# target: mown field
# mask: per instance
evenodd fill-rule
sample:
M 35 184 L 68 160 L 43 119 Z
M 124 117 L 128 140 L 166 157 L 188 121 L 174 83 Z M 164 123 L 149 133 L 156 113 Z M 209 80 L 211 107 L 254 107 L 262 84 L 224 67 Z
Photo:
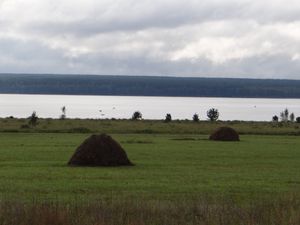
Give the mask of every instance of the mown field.
M 242 141 L 237 143 L 219 142 L 208 141 L 206 135 L 164 135 L 142 134 L 112 135 L 127 151 L 129 157 L 136 165 L 132 167 L 102 168 L 92 168 L 68 167 L 67 162 L 77 146 L 86 138 L 89 134 L 63 134 L 1 133 L 0 138 L 0 190 L 2 196 L 30 199 L 34 198 L 60 200 L 107 198 L 116 197 L 138 197 L 156 199 L 168 199 L 184 197 L 192 197 L 200 195 L 224 195 L 245 198 L 275 194 L 294 192 L 300 189 L 300 137 L 288 136 L 242 136 Z
M 25 121 L 11 119 L 2 119 L 0 138 L 0 224 L 150 224 L 288 224 L 300 224 L 300 139 L 294 131 L 298 132 L 297 124 L 278 125 L 274 128 L 272 123 L 247 123 L 237 122 L 230 125 L 249 135 L 241 135 L 241 142 L 216 142 L 207 140 L 209 131 L 222 124 L 205 122 L 197 124 L 185 121 L 168 123 L 148 121 L 95 121 L 67 120 L 63 121 L 53 120 L 47 125 L 47 120 L 40 121 L 39 125 L 24 132 L 20 127 Z M 68 167 L 67 162 L 75 149 L 91 133 L 77 133 L 81 130 L 63 133 L 64 129 L 84 127 L 97 133 L 110 131 L 112 135 L 124 148 L 135 166 L 110 168 Z M 269 135 L 250 135 L 253 131 L 265 133 Z M 141 130 L 151 130 L 151 132 L 138 132 Z M 152 128 L 144 124 L 153 124 Z M 190 132 L 185 132 L 189 126 Z M 59 133 L 50 133 L 54 130 Z

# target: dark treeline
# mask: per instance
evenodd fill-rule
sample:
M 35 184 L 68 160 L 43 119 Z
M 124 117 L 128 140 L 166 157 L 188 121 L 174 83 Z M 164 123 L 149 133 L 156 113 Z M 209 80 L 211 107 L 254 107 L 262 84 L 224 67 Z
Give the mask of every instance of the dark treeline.
M 0 74 L 0 93 L 37 94 L 59 94 L 82 95 L 115 95 L 138 96 L 179 96 L 202 97 L 246 97 L 269 98 L 300 98 L 300 80 L 244 79 L 220 78 L 191 78 L 140 76 L 113 76 L 73 75 L 50 75 L 10 74 Z

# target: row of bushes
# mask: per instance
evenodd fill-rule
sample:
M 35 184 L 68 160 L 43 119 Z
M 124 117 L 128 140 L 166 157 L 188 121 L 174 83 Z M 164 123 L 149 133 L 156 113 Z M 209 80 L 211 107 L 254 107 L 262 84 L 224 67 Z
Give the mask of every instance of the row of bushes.
M 300 117 L 295 118 L 295 117 L 294 113 L 289 113 L 289 109 L 286 109 L 280 113 L 280 121 L 283 122 L 295 122 L 300 123 Z M 218 109 L 212 108 L 207 111 L 207 117 L 209 121 L 217 121 L 219 117 L 219 113 Z M 29 125 L 34 127 L 37 123 L 38 119 L 38 117 L 35 110 L 29 118 Z M 135 120 L 141 120 L 142 118 L 142 113 L 139 111 L 135 111 L 130 119 Z M 172 117 L 170 113 L 167 113 L 164 120 L 166 122 L 170 122 L 172 121 Z M 61 119 L 66 119 L 66 108 L 62 106 L 62 114 L 60 118 Z M 195 122 L 200 122 L 199 115 L 195 113 L 191 119 Z M 272 119 L 273 122 L 279 122 L 279 117 L 275 114 Z
M 207 116 L 210 121 L 216 121 L 219 117 L 219 113 L 218 109 L 212 108 L 207 111 Z M 142 113 L 139 111 L 135 111 L 132 116 L 132 120 L 141 120 L 142 118 Z M 172 117 L 170 113 L 167 113 L 164 121 L 166 122 L 170 122 L 172 121 Z M 195 113 L 192 118 L 194 122 L 200 122 L 199 115 Z
M 295 122 L 300 123 L 300 117 L 295 118 L 295 114 L 294 113 L 290 113 L 288 109 L 286 108 L 285 110 L 280 113 L 280 120 L 283 122 Z M 276 115 L 274 115 L 272 119 L 273 122 L 279 122 L 279 117 Z

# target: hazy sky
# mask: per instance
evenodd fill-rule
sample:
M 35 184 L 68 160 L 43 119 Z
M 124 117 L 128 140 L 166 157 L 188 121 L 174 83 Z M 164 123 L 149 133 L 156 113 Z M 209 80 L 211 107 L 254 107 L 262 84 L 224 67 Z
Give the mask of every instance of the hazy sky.
M 300 0 L 140 0 L 0 0 L 0 72 L 51 73 L 119 74 L 136 75 L 212 76 L 217 77 L 278 78 L 300 79 Z

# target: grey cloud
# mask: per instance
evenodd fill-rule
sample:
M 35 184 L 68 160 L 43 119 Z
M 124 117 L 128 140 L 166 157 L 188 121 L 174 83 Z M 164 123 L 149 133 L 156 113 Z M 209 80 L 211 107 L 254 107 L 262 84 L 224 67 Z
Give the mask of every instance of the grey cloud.
M 62 58 L 59 54 L 54 57 L 49 54 L 39 55 L 40 59 L 36 57 L 21 60 L 11 64 L 0 64 L 0 72 L 23 72 L 32 73 L 30 72 L 55 73 L 109 74 L 120 75 L 170 75 L 196 77 L 236 77 L 259 78 L 282 78 L 299 79 L 300 63 L 293 63 L 286 55 L 263 57 L 255 57 L 242 60 L 233 60 L 226 64 L 215 65 L 208 60 L 202 59 L 195 63 L 188 60 L 182 60 L 178 62 L 167 61 L 157 58 L 151 58 L 143 56 L 114 55 L 98 54 L 89 54 L 75 58 Z
M 58 68 L 64 68 L 67 62 L 63 55 L 61 51 L 51 49 L 46 46 L 36 42 L 30 41 L 23 41 L 11 39 L 0 39 L 0 72 L 4 73 L 7 72 L 28 72 L 26 73 L 34 72 L 38 73 L 39 72 L 48 73 L 46 72 L 52 71 Z M 64 71 L 67 72 L 67 70 Z
M 257 0 L 190 0 L 186 1 L 164 0 L 148 0 L 138 1 L 132 0 L 100 1 L 90 0 L 74 2 L 70 0 L 56 1 L 45 0 L 41 1 L 33 0 L 21 1 L 10 0 L 0 6 L 0 72 L 21 72 L 68 73 L 152 75 L 199 76 L 289 78 L 298 79 L 300 54 L 300 3 L 293 0 L 288 1 L 272 0 L 261 1 Z M 37 4 L 23 11 L 23 8 L 31 4 Z
M 296 5 L 292 6 L 286 3 L 276 4 L 276 1 L 265 1 L 262 3 L 259 1 L 196 1 L 190 0 L 188 1 L 153 1 L 152 3 L 148 1 L 119 1 L 120 4 L 113 7 L 103 8 L 101 4 L 95 4 L 88 14 L 84 14 L 78 18 L 64 20 L 60 21 L 55 19 L 56 10 L 61 10 L 54 8 L 49 14 L 49 18 L 44 18 L 24 25 L 24 28 L 32 32 L 56 34 L 61 33 L 87 36 L 100 33 L 120 31 L 132 31 L 143 30 L 153 28 L 173 28 L 191 24 L 197 24 L 209 21 L 240 20 L 252 20 L 261 23 L 268 23 L 300 21 L 300 4 L 293 1 Z

